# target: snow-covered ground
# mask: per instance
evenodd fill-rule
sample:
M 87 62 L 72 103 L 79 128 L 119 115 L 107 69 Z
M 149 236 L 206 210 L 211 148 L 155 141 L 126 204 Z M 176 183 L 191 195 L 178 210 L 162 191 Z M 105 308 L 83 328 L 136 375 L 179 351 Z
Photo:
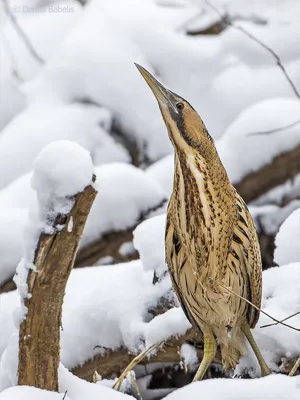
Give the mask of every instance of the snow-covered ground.
M 124 346 L 133 355 L 173 335 L 184 334 L 190 327 L 172 291 L 164 255 L 164 234 L 166 203 L 173 190 L 173 150 L 155 100 L 135 67 L 134 62 L 143 65 L 171 90 L 186 98 L 200 114 L 214 140 L 221 159 L 232 182 L 237 184 L 270 163 L 277 157 L 300 147 L 300 88 L 299 14 L 300 2 L 269 0 L 214 0 L 88 0 L 84 6 L 77 0 L 4 0 L 0 5 L 0 251 L 0 286 L 12 278 L 19 263 L 18 290 L 0 294 L 0 400 L 28 399 L 115 399 L 130 396 L 111 390 L 111 381 L 92 384 L 75 377 L 67 370 L 82 364 L 95 355 Z M 94 187 L 98 191 L 80 245 L 83 249 L 111 232 L 120 232 L 134 228 L 133 245 L 139 254 L 139 259 L 126 263 L 90 266 L 72 271 L 67 287 L 63 310 L 63 327 L 61 339 L 60 395 L 27 387 L 17 387 L 18 335 L 22 298 L 26 293 L 24 267 L 31 268 L 32 256 L 39 232 L 45 228 L 45 209 L 62 203 L 60 199 L 78 192 L 91 182 L 93 172 L 97 177 Z M 263 311 L 280 320 L 300 311 L 300 170 L 296 159 L 289 169 L 278 174 L 293 176 L 254 199 L 249 206 L 259 232 L 275 238 L 274 262 L 279 266 L 263 272 Z M 235 372 L 239 375 L 247 371 L 252 380 L 222 379 L 191 384 L 168 395 L 165 399 L 200 398 L 226 400 L 266 399 L 293 400 L 300 397 L 300 379 L 276 375 L 258 380 L 259 369 L 251 350 L 247 347 L 247 355 L 242 358 Z M 297 330 L 279 324 L 261 328 L 274 322 L 263 313 L 253 333 L 268 364 L 274 372 L 280 372 L 281 357 L 300 357 L 300 314 L 285 321 Z M 219 12 L 234 22 L 218 35 L 189 35 L 221 21 Z M 148 309 L 159 304 L 164 298 L 178 306 L 154 318 Z M 190 345 L 181 347 L 181 356 L 195 366 L 195 354 Z M 166 392 L 152 392 L 142 387 L 143 400 L 165 396 Z M 125 242 L 120 252 L 132 251 L 132 242 Z M 282 69 L 269 49 L 274 50 L 279 57 Z M 243 28 L 262 43 L 244 33 Z

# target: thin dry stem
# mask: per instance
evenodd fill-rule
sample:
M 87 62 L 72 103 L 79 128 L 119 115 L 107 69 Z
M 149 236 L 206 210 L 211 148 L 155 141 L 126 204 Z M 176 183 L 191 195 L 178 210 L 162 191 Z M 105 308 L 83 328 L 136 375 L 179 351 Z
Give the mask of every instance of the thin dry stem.
M 236 25 L 230 21 L 227 17 L 227 16 L 222 14 L 217 7 L 208 0 L 205 0 L 205 3 L 210 7 L 221 17 L 225 24 L 232 27 L 237 30 L 238 30 L 244 34 L 252 40 L 257 43 L 273 56 L 275 60 L 277 65 L 281 70 L 292 89 L 295 95 L 300 99 L 300 94 L 292 80 L 288 74 L 280 58 L 276 52 L 271 48 L 264 43 L 259 39 L 242 27 Z
M 2 0 L 4 7 L 5 12 L 7 16 L 10 20 L 15 28 L 15 29 L 23 41 L 26 46 L 28 50 L 31 54 L 36 60 L 39 64 L 44 64 L 44 59 L 40 57 L 38 53 L 36 51 L 30 40 L 19 24 L 19 23 L 16 17 L 13 13 L 7 0 Z
M 278 324 L 280 324 L 296 331 L 300 331 L 300 329 L 284 323 L 284 322 L 278 320 L 258 307 L 247 299 L 242 296 L 241 296 L 225 286 L 220 284 L 220 286 L 224 288 L 226 290 L 247 302 L 249 304 L 257 310 L 261 312 L 263 314 L 267 316 Z
M 297 315 L 300 314 L 300 311 L 297 312 L 287 317 L 280 321 L 280 323 L 281 323 L 291 318 L 292 318 Z M 260 328 L 264 328 L 272 326 L 278 325 L 278 322 L 274 322 L 276 323 L 267 324 L 267 325 L 260 326 Z
M 298 120 L 297 120 L 292 123 L 285 125 L 281 127 L 269 130 L 257 132 L 252 132 L 247 134 L 247 136 L 262 135 L 266 135 L 271 134 L 282 131 L 286 129 L 288 129 L 297 125 L 300 124 L 300 119 Z
M 300 365 L 300 357 L 299 357 L 293 367 L 288 376 L 294 376 L 294 375 L 299 367 Z
M 159 342 L 159 343 L 154 344 L 135 357 L 128 365 L 115 383 L 112 388 L 115 388 L 117 385 L 117 389 L 119 392 L 122 383 L 124 379 L 128 372 L 129 372 L 142 360 L 153 350 L 157 348 L 163 344 L 163 342 Z

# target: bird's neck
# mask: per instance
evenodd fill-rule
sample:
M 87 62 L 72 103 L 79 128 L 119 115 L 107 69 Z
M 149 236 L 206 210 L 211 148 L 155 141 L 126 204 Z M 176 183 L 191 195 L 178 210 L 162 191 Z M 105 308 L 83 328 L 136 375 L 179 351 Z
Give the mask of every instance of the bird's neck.
M 181 174 L 183 177 L 185 187 L 193 186 L 193 181 L 205 189 L 208 185 L 215 194 L 227 192 L 227 191 L 232 189 L 228 176 L 215 148 L 214 147 L 207 158 L 196 152 L 181 152 L 176 151 L 175 156 L 175 165 L 174 184 Z M 193 191 L 192 187 L 188 188 Z M 182 184 L 182 179 L 180 181 Z
M 174 223 L 178 225 L 182 234 L 190 235 L 196 225 L 201 230 L 201 225 L 210 230 L 218 220 L 231 219 L 234 213 L 233 206 L 234 202 L 234 192 L 229 180 L 226 172 L 219 158 L 212 157 L 208 162 L 201 157 L 194 153 L 184 154 L 176 152 L 175 157 L 174 182 L 172 195 L 169 206 L 174 219 Z

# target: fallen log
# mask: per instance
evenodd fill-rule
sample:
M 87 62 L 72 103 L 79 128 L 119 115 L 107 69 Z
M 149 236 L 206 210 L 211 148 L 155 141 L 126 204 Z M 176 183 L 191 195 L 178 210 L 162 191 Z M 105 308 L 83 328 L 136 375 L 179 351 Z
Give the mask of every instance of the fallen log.
M 108 379 L 119 376 L 129 363 L 133 360 L 136 355 L 129 353 L 127 348 L 122 347 L 116 350 L 106 350 L 104 355 L 97 355 L 86 361 L 83 365 L 72 368 L 72 373 L 85 380 L 92 381 L 95 371 L 104 378 Z M 165 342 L 162 349 L 157 351 L 157 353 L 150 358 L 143 359 L 140 364 L 144 365 L 150 363 L 165 363 L 172 362 L 174 363 L 182 361 L 180 355 L 180 348 L 182 344 L 187 343 L 194 345 L 197 351 L 199 360 L 201 360 L 203 356 L 203 351 L 202 336 L 192 328 L 183 336 L 177 337 L 172 337 Z M 221 365 L 221 358 L 220 351 L 218 351 L 214 361 L 214 362 Z
M 252 172 L 247 175 L 238 183 L 234 185 L 239 194 L 242 196 L 246 203 L 248 203 L 256 199 L 266 193 L 270 190 L 280 185 L 293 178 L 300 173 L 300 145 L 291 150 L 283 153 L 275 157 L 271 162 L 260 169 L 258 171 Z

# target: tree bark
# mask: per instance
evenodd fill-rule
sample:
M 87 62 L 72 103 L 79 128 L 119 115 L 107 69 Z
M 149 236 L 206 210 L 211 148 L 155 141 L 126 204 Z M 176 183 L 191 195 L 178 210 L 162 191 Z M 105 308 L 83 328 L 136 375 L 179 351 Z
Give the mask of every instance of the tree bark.
M 259 170 L 248 174 L 239 182 L 234 185 L 239 193 L 247 203 L 251 202 L 267 192 L 293 178 L 300 173 L 300 145 L 295 148 L 276 157 L 268 164 Z M 125 231 L 107 233 L 97 240 L 79 251 L 78 256 L 75 262 L 75 267 L 79 267 L 91 265 L 101 258 L 108 255 L 114 257 L 118 263 L 124 261 L 119 257 L 118 252 L 120 245 L 132 239 L 132 231 L 137 224 L 131 228 Z M 15 290 L 15 285 L 9 280 L 0 286 L 0 293 Z M 140 222 L 144 219 L 141 216 Z
M 126 230 L 107 233 L 102 236 L 97 240 L 91 243 L 79 251 L 75 261 L 75 268 L 90 266 L 96 263 L 100 259 L 108 256 L 113 258 L 115 262 L 124 262 L 139 258 L 137 252 L 133 253 L 131 258 L 127 259 L 120 254 L 119 250 L 122 244 L 129 242 L 133 240 L 133 229 Z
M 129 228 L 125 230 L 115 231 L 105 233 L 101 237 L 83 248 L 79 251 L 75 261 L 75 267 L 81 267 L 90 266 L 97 262 L 100 259 L 107 256 L 111 256 L 116 263 L 130 261 L 134 259 L 138 259 L 138 252 L 135 251 L 127 257 L 119 253 L 119 250 L 122 244 L 133 241 L 133 232 L 137 226 L 154 212 L 160 209 L 165 205 L 167 200 L 165 198 L 157 205 L 141 213 L 137 221 Z
M 259 170 L 248 174 L 238 183 L 234 185 L 239 194 L 242 196 L 246 203 L 248 203 L 256 199 L 267 192 L 293 178 L 300 173 L 300 146 L 297 146 L 296 148 L 281 154 L 276 157 L 268 164 Z
M 68 215 L 58 215 L 54 225 L 54 233 L 50 235 L 42 233 L 37 244 L 34 260 L 36 271 L 30 270 L 27 277 L 28 291 L 32 297 L 23 301 L 28 311 L 26 316 L 20 326 L 19 341 L 19 354 L 18 381 L 19 385 L 26 385 L 58 392 L 58 368 L 60 360 L 60 336 L 62 305 L 67 281 L 73 266 L 79 243 L 90 209 L 97 193 L 92 186 L 87 186 L 85 190 L 74 197 L 74 205 Z M 62 230 L 57 229 L 57 225 L 65 225 Z M 73 229 L 68 229 L 70 223 Z
M 136 355 L 129 354 L 127 348 L 122 347 L 115 350 L 107 350 L 104 356 L 100 355 L 96 355 L 91 359 L 87 360 L 83 365 L 73 368 L 72 373 L 79 377 L 88 381 L 92 381 L 95 370 L 104 378 L 109 379 L 113 377 L 118 377 Z M 162 350 L 158 350 L 150 359 L 146 357 L 139 363 L 143 365 L 151 363 L 180 362 L 180 348 L 182 344 L 187 343 L 195 345 L 199 360 L 201 360 L 203 356 L 203 345 L 202 338 L 192 327 L 186 334 L 180 337 L 173 337 L 166 341 Z M 221 364 L 221 356 L 219 350 L 214 360 L 215 363 Z

